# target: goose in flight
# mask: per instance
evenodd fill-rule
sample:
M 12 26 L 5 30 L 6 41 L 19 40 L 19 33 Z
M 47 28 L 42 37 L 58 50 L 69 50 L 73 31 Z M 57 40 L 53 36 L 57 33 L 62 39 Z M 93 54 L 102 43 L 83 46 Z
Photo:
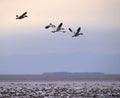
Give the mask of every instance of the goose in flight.
M 83 33 L 80 33 L 81 27 L 79 27 L 76 32 L 72 31 L 71 27 L 70 29 L 69 27 L 69 31 L 74 33 L 75 34 L 71 37 L 76 37 L 80 35 L 83 35 Z
M 64 28 L 62 28 L 63 23 L 61 23 L 55 28 L 57 29 L 51 32 L 53 33 L 57 32 L 61 32 L 65 33 L 66 32 L 62 30 L 64 30 Z
M 23 14 L 19 16 L 17 15 L 16 14 L 16 19 L 22 19 L 26 17 L 28 17 L 27 14 L 27 12 L 24 12 Z
M 51 23 L 49 25 L 45 26 L 45 29 L 51 28 L 49 27 L 55 28 L 56 26 Z

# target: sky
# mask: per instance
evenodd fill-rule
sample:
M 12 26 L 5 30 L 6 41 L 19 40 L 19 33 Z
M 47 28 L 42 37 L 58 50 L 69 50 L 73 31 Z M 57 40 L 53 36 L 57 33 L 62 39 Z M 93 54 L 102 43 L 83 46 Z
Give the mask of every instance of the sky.
M 106 74 L 120 74 L 120 44 L 119 46 L 120 38 L 120 0 L 33 0 L 22 0 L 18 1 L 14 0 L 0 0 L 0 14 L 1 12 L 0 19 L 0 74 L 41 74 L 45 72 L 59 72 L 63 71 L 72 72 L 102 72 Z M 55 33 L 51 33 L 52 28 L 47 30 L 44 27 L 50 23 L 57 25 L 63 21 L 63 26 L 67 32 L 65 33 L 59 32 Z M 80 25 L 81 31 L 84 35 L 73 38 L 72 36 L 73 34 L 68 30 L 69 26 L 75 32 Z M 16 15 L 20 15 L 27 11 L 28 17 L 20 20 L 16 20 Z

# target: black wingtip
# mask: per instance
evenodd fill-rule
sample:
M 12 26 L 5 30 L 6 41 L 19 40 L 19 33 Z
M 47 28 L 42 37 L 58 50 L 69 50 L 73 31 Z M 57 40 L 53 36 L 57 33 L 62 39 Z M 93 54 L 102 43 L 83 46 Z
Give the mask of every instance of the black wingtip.
M 72 29 L 70 28 L 68 28 L 71 33 L 72 31 Z
M 80 26 L 77 30 L 77 32 L 80 32 L 81 28 Z
M 60 26 L 64 25 L 63 24 L 62 21 L 59 25 Z
M 49 26 L 45 26 L 45 29 L 47 29 L 51 26 L 47 25 Z

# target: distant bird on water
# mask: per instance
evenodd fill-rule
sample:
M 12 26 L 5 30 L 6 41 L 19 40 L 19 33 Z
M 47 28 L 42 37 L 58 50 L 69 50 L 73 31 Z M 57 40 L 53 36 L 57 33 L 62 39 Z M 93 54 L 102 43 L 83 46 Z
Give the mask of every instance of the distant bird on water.
M 16 19 L 22 19 L 26 17 L 28 17 L 27 14 L 27 12 L 24 12 L 23 14 L 19 16 L 17 15 L 16 14 Z
M 83 33 L 80 33 L 81 27 L 79 27 L 76 32 L 72 31 L 72 29 L 70 27 L 69 30 L 71 32 L 75 34 L 71 37 L 76 37 L 80 35 L 83 35 Z

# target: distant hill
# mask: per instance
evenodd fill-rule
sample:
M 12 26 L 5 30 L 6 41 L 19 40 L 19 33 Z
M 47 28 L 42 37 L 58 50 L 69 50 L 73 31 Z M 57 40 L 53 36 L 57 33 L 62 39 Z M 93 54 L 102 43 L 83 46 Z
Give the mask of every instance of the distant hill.
M 47 72 L 43 73 L 43 75 L 104 75 L 104 73 L 98 72 Z

